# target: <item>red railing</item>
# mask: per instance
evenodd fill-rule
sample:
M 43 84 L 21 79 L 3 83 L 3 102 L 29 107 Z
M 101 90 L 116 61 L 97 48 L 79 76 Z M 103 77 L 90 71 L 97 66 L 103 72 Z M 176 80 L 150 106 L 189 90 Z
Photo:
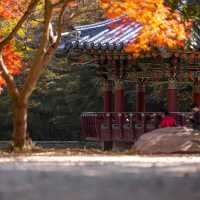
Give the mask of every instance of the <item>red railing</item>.
M 159 128 L 160 121 L 161 119 L 162 113 L 156 112 L 132 112 L 124 113 L 126 112 L 120 113 L 98 113 L 86 112 L 81 114 L 81 124 L 82 136 L 87 139 L 97 140 L 102 141 L 122 141 L 133 142 L 137 140 L 141 135 L 145 133 Z M 175 112 L 170 114 L 175 118 L 177 122 L 177 126 L 184 126 L 182 125 L 191 126 L 189 120 L 188 120 L 191 113 Z

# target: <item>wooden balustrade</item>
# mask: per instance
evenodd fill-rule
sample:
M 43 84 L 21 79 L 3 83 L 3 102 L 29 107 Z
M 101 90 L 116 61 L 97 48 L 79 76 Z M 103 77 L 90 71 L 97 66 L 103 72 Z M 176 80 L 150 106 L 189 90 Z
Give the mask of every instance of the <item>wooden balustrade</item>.
M 81 114 L 81 123 L 82 137 L 88 139 L 103 141 L 122 141 L 133 142 L 137 140 L 141 135 L 147 132 L 152 131 L 159 128 L 160 121 L 162 117 L 162 113 L 156 112 L 125 112 L 115 113 L 117 112 L 95 113 L 90 112 Z M 190 122 L 189 117 L 191 113 L 175 112 L 170 114 L 177 120 L 177 126 L 191 126 Z

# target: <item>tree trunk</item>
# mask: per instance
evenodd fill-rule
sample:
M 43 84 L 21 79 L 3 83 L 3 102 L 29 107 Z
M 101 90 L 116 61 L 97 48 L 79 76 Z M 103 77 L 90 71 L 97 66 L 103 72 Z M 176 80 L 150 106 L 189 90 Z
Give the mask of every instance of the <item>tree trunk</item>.
M 27 105 L 27 101 L 23 100 L 23 102 L 19 97 L 17 100 L 13 102 L 13 138 L 14 146 L 17 147 L 21 147 L 23 148 L 26 143 L 27 135 L 27 109 L 28 109 Z

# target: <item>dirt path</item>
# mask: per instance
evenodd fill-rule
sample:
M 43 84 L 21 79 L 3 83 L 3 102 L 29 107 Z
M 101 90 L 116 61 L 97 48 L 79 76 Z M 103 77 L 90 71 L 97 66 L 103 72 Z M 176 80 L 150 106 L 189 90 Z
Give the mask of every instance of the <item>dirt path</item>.
M 0 200 L 56 200 L 134 200 L 200 200 L 200 156 L 177 156 L 169 157 L 163 156 L 159 157 L 137 156 L 73 156 L 69 157 L 63 156 L 27 156 L 9 157 L 0 158 Z

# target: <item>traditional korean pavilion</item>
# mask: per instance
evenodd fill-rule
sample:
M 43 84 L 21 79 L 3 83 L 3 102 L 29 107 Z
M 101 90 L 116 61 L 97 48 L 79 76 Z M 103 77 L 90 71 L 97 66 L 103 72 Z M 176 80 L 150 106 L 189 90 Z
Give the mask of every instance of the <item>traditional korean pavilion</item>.
M 160 113 L 152 112 L 150 113 L 145 111 L 145 92 L 146 88 L 150 82 L 157 82 L 168 81 L 168 89 L 166 94 L 168 101 L 168 110 L 177 120 L 177 125 L 183 125 L 187 123 L 187 113 L 180 113 L 177 104 L 177 88 L 178 82 L 193 81 L 193 101 L 200 106 L 200 50 L 200 44 L 199 25 L 193 29 L 193 37 L 191 41 L 191 51 L 178 51 L 167 50 L 163 48 L 157 49 L 150 53 L 145 53 L 141 56 L 136 58 L 132 55 L 125 52 L 124 49 L 129 42 L 133 43 L 137 38 L 142 28 L 142 25 L 133 21 L 126 16 L 116 18 L 107 20 L 92 24 L 80 26 L 75 26 L 72 32 L 63 33 L 63 40 L 58 50 L 67 52 L 79 50 L 85 53 L 91 55 L 97 65 L 96 71 L 102 82 L 102 87 L 103 109 L 101 113 L 88 112 L 81 115 L 81 123 L 82 133 L 84 137 L 101 141 L 119 141 L 134 142 L 141 134 L 150 131 L 159 127 Z M 136 112 L 124 112 L 124 81 L 132 81 L 136 83 L 136 100 Z

